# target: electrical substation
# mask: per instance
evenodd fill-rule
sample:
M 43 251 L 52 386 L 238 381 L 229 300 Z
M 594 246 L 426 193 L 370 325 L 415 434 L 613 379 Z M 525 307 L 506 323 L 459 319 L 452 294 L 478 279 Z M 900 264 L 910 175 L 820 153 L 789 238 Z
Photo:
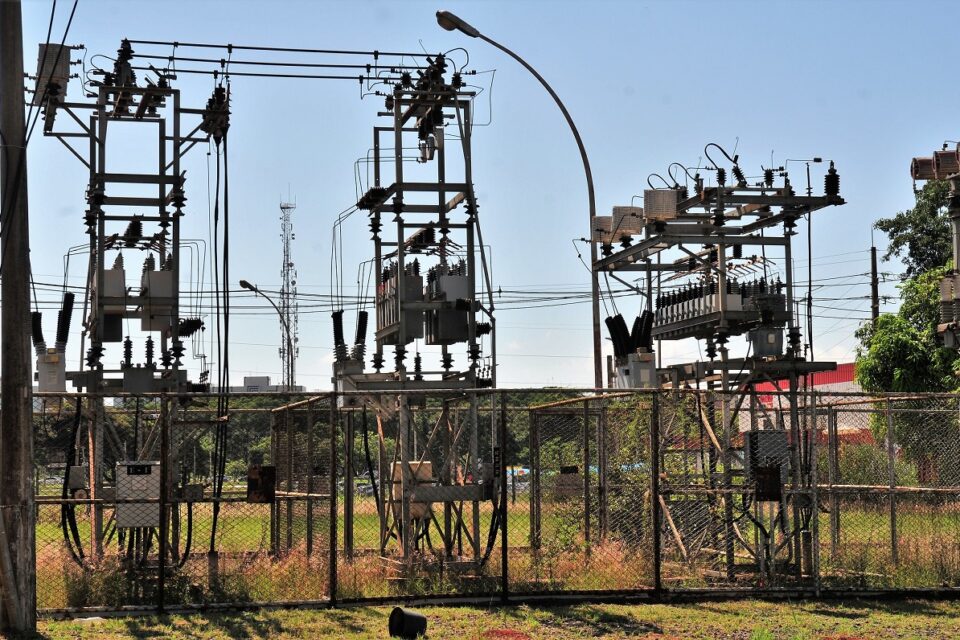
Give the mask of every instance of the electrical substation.
M 676 162 L 669 166 L 669 180 L 651 173 L 641 207 L 614 206 L 612 215 L 592 219 L 591 241 L 601 246 L 594 271 L 608 283 L 612 279 L 637 291 L 642 310 L 629 327 L 611 294 L 609 304 L 613 314 L 605 319 L 614 353 L 607 367 L 611 387 L 630 389 L 708 389 L 720 392 L 702 401 L 699 396 L 691 421 L 668 421 L 658 455 L 663 469 L 681 468 L 661 476 L 661 489 L 668 490 L 661 507 L 673 541 L 688 559 L 694 548 L 689 537 L 713 537 L 696 552 L 723 557 L 723 570 L 729 579 L 744 566 L 735 559 L 744 552 L 752 561 L 752 569 L 769 575 L 790 570 L 798 577 L 813 574 L 810 491 L 814 484 L 811 451 L 810 406 L 801 383 L 812 373 L 836 369 L 836 364 L 806 357 L 798 314 L 792 243 L 798 224 L 822 209 L 841 204 L 839 175 L 832 161 L 823 177 L 823 195 L 813 195 L 809 164 L 821 162 L 820 157 L 806 161 L 806 186 L 798 194 L 785 167 L 763 167 L 760 176 L 748 179 L 737 157 L 712 142 L 703 150 L 710 166 L 690 169 Z M 657 353 L 666 341 L 697 340 L 705 357 L 697 362 L 658 366 Z M 782 395 L 774 409 L 758 399 L 759 384 L 772 384 Z M 746 355 L 730 357 L 730 340 L 740 336 L 746 337 Z M 693 527 L 676 527 L 672 512 L 683 513 L 682 522 L 694 517 L 705 520 Z M 736 524 L 746 518 L 756 527 L 752 541 L 743 536 Z M 690 446 L 706 436 L 710 446 Z M 654 189 L 655 179 L 665 186 Z M 673 169 L 685 183 L 680 186 Z
M 634 201 L 597 216 L 592 174 L 580 134 L 556 92 L 523 59 L 443 10 L 438 26 L 488 42 L 526 67 L 554 99 L 579 145 L 589 192 L 590 225 L 556 218 L 589 247 L 591 290 L 511 290 L 493 275 L 494 252 L 533 251 L 490 238 L 490 223 L 506 216 L 491 205 L 485 245 L 474 175 L 477 97 L 491 98 L 493 71 L 476 71 L 460 46 L 441 53 L 328 49 L 124 39 L 114 55 L 77 58 L 82 47 L 43 43 L 26 94 L 47 139 L 62 145 L 84 174 L 83 213 L 47 241 L 64 243 L 64 284 L 41 283 L 57 300 L 33 301 L 31 332 L 36 371 L 33 413 L 37 607 L 59 613 L 185 607 L 356 603 L 421 598 L 604 597 L 742 593 L 819 594 L 830 589 L 885 590 L 960 583 L 960 556 L 923 557 L 915 524 L 960 496 L 960 437 L 931 453 L 902 438 L 902 423 L 959 414 L 960 400 L 817 391 L 817 383 L 838 367 L 814 349 L 813 223 L 845 203 L 835 162 L 817 157 L 747 167 L 733 147 L 709 143 L 693 166 L 677 162 L 650 176 Z M 338 204 L 288 196 L 279 203 L 279 285 L 256 285 L 249 252 L 270 250 L 237 243 L 237 201 L 231 202 L 229 138 L 251 136 L 247 88 L 281 81 L 332 83 L 358 90 L 373 127 L 362 121 L 353 165 L 356 193 Z M 595 388 L 511 388 L 497 357 L 497 314 L 587 302 L 605 313 L 569 330 L 593 333 Z M 910 167 L 914 179 L 950 181 L 954 260 L 960 255 L 960 154 L 946 148 Z M 241 346 L 263 346 L 282 367 L 279 385 L 270 385 L 263 368 L 240 387 L 229 357 Z M 958 346 L 960 278 L 955 271 L 941 282 L 940 331 L 947 345 Z M 269 317 L 269 344 L 236 342 L 237 320 L 246 314 Z M 329 272 L 316 266 L 316 219 L 331 227 Z M 263 227 L 261 206 L 241 198 L 240 225 Z M 341 121 L 326 117 L 305 121 L 304 141 Z M 333 331 L 310 346 L 310 324 L 320 317 Z M 308 249 L 294 252 L 294 211 Z M 321 376 L 322 390 L 308 390 L 298 377 Z M 301 357 L 301 348 L 329 351 L 329 359 Z M 502 332 L 502 359 L 517 354 Z M 318 176 L 324 190 L 341 176 Z M 40 311 L 58 306 L 56 323 Z M 854 456 L 867 470 L 851 472 Z
M 476 390 L 495 386 L 495 341 L 491 277 L 481 235 L 472 177 L 471 141 L 475 92 L 464 86 L 464 77 L 442 55 L 432 58 L 416 80 L 406 75 L 385 98 L 383 115 L 391 124 L 373 128 L 373 183 L 356 205 L 368 215 L 374 257 L 363 264 L 360 281 L 374 284 L 369 296 L 375 310 L 375 348 L 370 372 L 364 358 L 368 313 L 363 304 L 357 313 L 355 341 L 349 348 L 344 339 L 343 310 L 334 311 L 334 383 L 338 392 L 366 392 L 370 395 L 344 395 L 337 399 L 346 410 L 345 440 L 352 444 L 354 430 L 361 421 L 365 442 L 368 438 L 367 405 L 376 419 L 378 462 L 375 470 L 368 455 L 366 472 L 382 488 L 376 495 L 381 555 L 408 562 L 429 557 L 428 545 L 448 568 L 459 565 L 476 571 L 487 557 L 496 535 L 496 519 L 491 520 L 489 536 L 481 532 L 480 502 L 495 500 L 499 446 L 483 463 L 480 441 L 495 442 L 491 421 L 480 420 Z M 346 522 L 352 521 L 354 470 L 346 468 Z M 416 163 L 405 167 L 403 149 L 417 149 Z M 353 550 L 352 528 L 345 529 L 345 548 Z M 448 392 L 435 407 L 429 392 Z M 392 389 L 419 393 L 384 396 L 381 392 Z M 489 336 L 489 358 L 482 351 L 483 336 Z

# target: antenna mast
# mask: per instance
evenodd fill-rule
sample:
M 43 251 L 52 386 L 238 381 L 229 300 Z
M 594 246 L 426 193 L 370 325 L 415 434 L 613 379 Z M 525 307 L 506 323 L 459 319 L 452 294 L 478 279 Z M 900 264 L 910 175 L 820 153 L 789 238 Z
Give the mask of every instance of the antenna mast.
M 298 355 L 298 313 L 297 288 L 297 273 L 292 256 L 292 241 L 296 238 L 293 229 L 292 215 L 297 206 L 295 202 L 280 202 L 281 218 L 281 235 L 283 243 L 283 260 L 281 273 L 282 281 L 280 296 L 280 312 L 283 322 L 283 329 L 288 335 L 288 340 L 283 340 L 279 349 L 280 356 L 283 363 L 283 386 L 290 391 L 294 390 L 296 373 L 296 359 Z

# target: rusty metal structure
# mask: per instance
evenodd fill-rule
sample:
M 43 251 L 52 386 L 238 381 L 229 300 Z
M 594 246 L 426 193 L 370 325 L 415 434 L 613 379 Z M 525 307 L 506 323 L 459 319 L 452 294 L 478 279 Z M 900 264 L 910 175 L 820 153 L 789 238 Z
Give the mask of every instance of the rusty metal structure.
M 365 361 L 368 311 L 358 310 L 356 339 L 349 349 L 343 337 L 343 309 L 334 312 L 334 385 L 339 393 L 366 392 L 370 396 L 346 396 L 340 404 L 353 409 L 346 414 L 345 438 L 352 445 L 362 412 L 365 434 L 368 407 L 376 417 L 377 468 L 368 456 L 366 473 L 379 485 L 380 556 L 410 566 L 415 562 L 479 571 L 486 559 L 480 515 L 482 502 L 496 499 L 495 480 L 500 451 L 492 422 L 479 420 L 477 390 L 496 385 L 495 323 L 488 260 L 482 240 L 472 174 L 473 90 L 465 86 L 465 69 L 450 70 L 446 56 L 430 57 L 415 78 L 407 74 L 384 95 L 385 109 L 380 115 L 390 120 L 390 125 L 374 127 L 371 186 L 355 206 L 368 215 L 374 255 L 369 265 L 374 285 L 375 345 L 370 372 Z M 428 406 L 431 392 L 453 392 L 467 402 L 466 411 Z M 355 479 L 352 467 L 347 473 L 346 508 L 351 513 Z M 415 163 L 403 155 L 405 149 L 417 149 Z M 388 350 L 393 350 L 392 367 L 385 361 Z M 353 530 L 344 531 L 351 549 Z M 420 392 L 390 396 L 389 391 Z M 434 547 L 430 532 L 440 540 Z M 426 423 L 418 417 L 432 415 Z
M 798 222 L 827 207 L 844 204 L 833 161 L 823 179 L 823 195 L 813 195 L 809 167 L 821 158 L 807 160 L 807 189 L 798 194 L 785 167 L 764 167 L 760 176 L 748 180 L 738 158 L 712 142 L 703 151 L 711 166 L 691 170 L 675 162 L 685 186 L 668 170 L 669 180 L 651 173 L 641 207 L 614 207 L 612 215 L 594 218 L 590 241 L 600 246 L 600 256 L 592 268 L 608 282 L 611 278 L 635 291 L 643 308 L 630 329 L 620 312 L 606 319 L 615 354 L 608 368 L 611 386 L 626 388 L 710 388 L 735 396 L 699 404 L 693 415 L 712 443 L 705 451 L 685 445 L 656 455 L 686 459 L 685 473 L 666 476 L 672 494 L 662 502 L 663 516 L 669 524 L 671 509 L 689 508 L 690 501 L 701 501 L 704 516 L 717 520 L 720 529 L 711 550 L 723 558 L 723 571 L 732 578 L 738 553 L 750 554 L 759 573 L 774 574 L 779 564 L 798 575 L 811 571 L 809 490 L 812 486 L 809 443 L 802 435 L 807 431 L 801 399 L 802 379 L 815 372 L 835 369 L 835 363 L 809 360 L 802 341 L 792 260 L 792 241 Z M 703 343 L 703 361 L 658 366 L 653 343 L 691 339 Z M 771 414 L 758 398 L 757 385 L 771 384 L 783 392 L 788 409 Z M 764 535 L 752 542 L 737 533 L 737 521 L 748 517 Z M 747 337 L 747 355 L 731 358 L 728 341 L 737 336 Z M 745 425 L 739 420 L 744 407 L 750 412 Z M 654 178 L 665 185 L 655 189 Z

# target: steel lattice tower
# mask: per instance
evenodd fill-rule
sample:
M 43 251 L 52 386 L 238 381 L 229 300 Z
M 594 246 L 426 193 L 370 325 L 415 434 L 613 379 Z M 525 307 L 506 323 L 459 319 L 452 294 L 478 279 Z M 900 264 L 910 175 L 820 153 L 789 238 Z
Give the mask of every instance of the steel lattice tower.
M 283 384 L 286 389 L 291 390 L 295 387 L 296 369 L 296 359 L 298 355 L 298 312 L 297 289 L 297 273 L 292 254 L 292 241 L 296 238 L 293 229 L 292 215 L 296 208 L 296 202 L 280 202 L 281 216 L 281 235 L 283 243 L 283 258 L 281 274 L 282 282 L 280 294 L 280 312 L 283 322 L 283 328 L 288 334 L 288 340 L 283 340 L 279 349 L 280 356 L 283 363 Z

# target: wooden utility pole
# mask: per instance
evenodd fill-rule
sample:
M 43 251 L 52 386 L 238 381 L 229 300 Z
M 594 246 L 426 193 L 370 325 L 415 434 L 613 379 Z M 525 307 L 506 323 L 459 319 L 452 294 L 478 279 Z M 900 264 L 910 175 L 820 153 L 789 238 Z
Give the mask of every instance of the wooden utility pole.
M 0 608 L 0 630 L 35 630 L 36 607 L 35 586 L 35 518 L 33 488 L 32 389 L 32 368 L 30 342 L 29 280 L 30 276 L 24 105 L 22 25 L 20 0 L 0 1 L 0 130 L 4 147 L 0 157 L 0 217 L 0 301 L 0 330 L 3 340 L 0 349 L 0 497 L 0 583 L 5 607 Z

